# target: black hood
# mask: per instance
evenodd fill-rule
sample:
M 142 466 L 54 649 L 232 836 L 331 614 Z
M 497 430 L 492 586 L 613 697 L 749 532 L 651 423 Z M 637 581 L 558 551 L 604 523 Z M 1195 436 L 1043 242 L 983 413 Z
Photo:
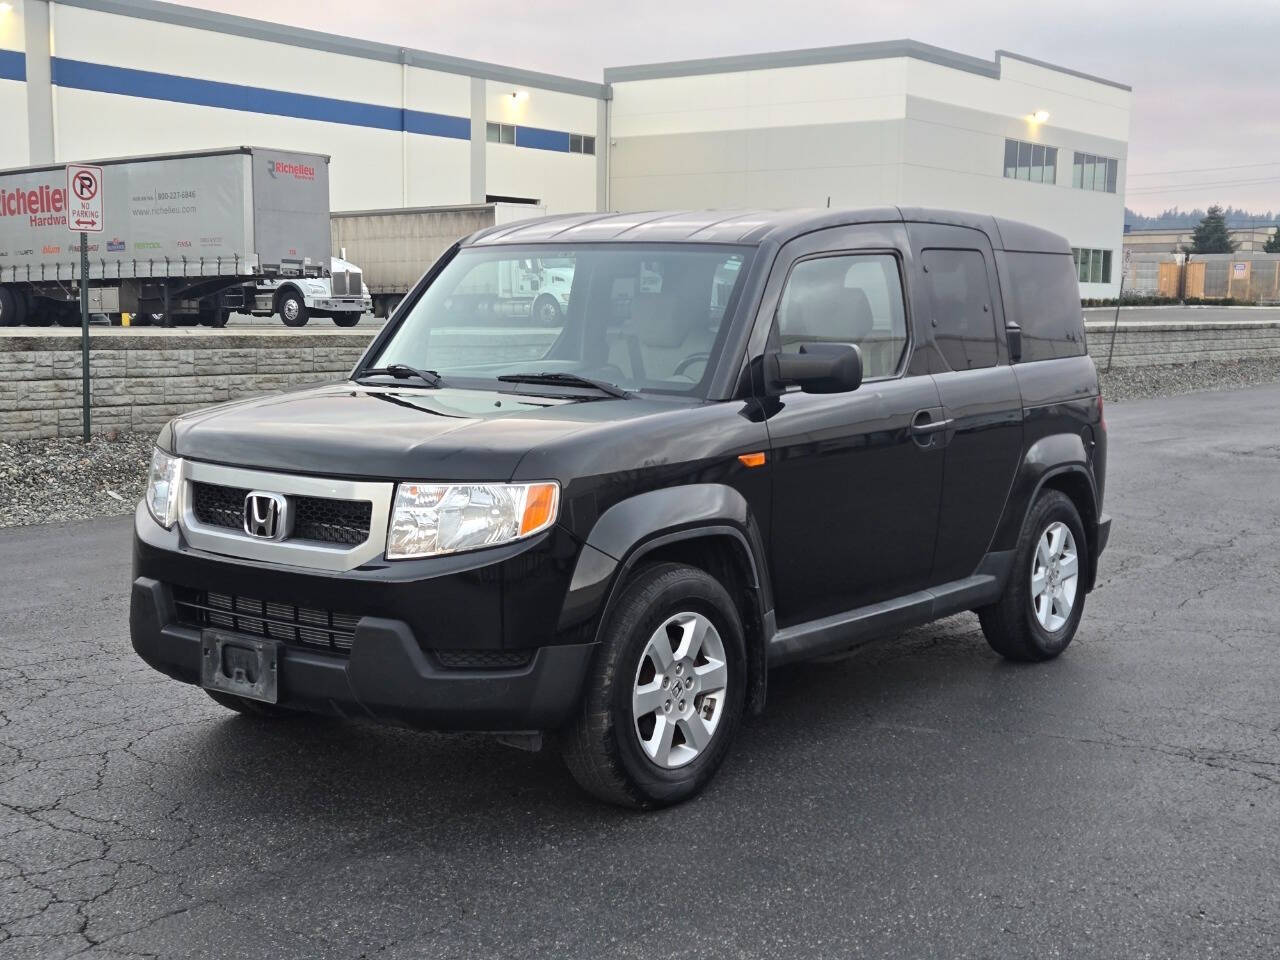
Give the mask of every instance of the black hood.
M 170 424 L 172 453 L 197 460 L 283 472 L 377 479 L 509 480 L 523 456 L 537 446 L 595 426 L 669 409 L 672 404 L 641 399 L 563 398 L 470 389 L 429 389 L 357 385 L 350 382 L 309 388 L 217 406 L 180 417 Z

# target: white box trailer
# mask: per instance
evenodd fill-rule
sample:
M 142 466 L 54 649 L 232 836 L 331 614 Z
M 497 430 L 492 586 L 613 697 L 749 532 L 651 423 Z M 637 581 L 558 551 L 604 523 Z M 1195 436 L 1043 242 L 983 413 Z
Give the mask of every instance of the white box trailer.
M 480 229 L 546 215 L 543 205 L 495 202 L 482 204 L 341 212 L 332 214 L 332 255 L 360 264 L 377 316 L 386 317 L 433 263 L 456 241 Z
M 102 170 L 104 231 L 87 237 L 92 310 L 110 315 L 122 312 L 222 325 L 229 311 L 243 306 L 246 287 L 265 277 L 319 277 L 328 274 L 330 246 L 328 156 L 254 147 L 236 147 L 219 150 L 94 161 Z M 77 323 L 81 264 L 79 235 L 68 228 L 65 165 L 52 165 L 0 171 L 0 325 Z

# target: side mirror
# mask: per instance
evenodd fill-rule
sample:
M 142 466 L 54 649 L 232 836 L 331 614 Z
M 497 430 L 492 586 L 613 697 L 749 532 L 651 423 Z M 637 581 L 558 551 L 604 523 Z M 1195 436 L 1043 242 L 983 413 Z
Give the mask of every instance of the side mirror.
M 1017 362 L 1021 360 L 1022 356 L 1022 333 L 1020 325 L 1014 321 L 1007 321 L 1005 329 L 1007 343 L 1011 362 Z
M 860 349 L 855 345 L 823 343 L 804 343 L 797 354 L 773 353 L 773 381 L 780 386 L 796 385 L 805 393 L 824 394 L 849 392 L 857 389 L 862 381 L 863 370 Z

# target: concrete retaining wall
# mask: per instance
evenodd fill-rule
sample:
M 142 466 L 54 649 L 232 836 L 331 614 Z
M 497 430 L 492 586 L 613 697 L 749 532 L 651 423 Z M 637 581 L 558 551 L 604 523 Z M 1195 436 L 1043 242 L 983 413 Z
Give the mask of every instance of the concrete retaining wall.
M 1125 321 L 1123 311 L 1115 333 L 1113 367 L 1125 367 L 1274 358 L 1280 357 L 1280 322 L 1268 320 L 1201 323 L 1193 322 Z M 1112 332 L 1112 321 L 1086 321 L 1088 350 L 1101 367 L 1106 363 Z
M 366 330 L 215 332 L 182 329 L 158 330 L 99 328 L 91 331 L 92 402 L 95 433 L 113 429 L 131 432 L 156 432 L 171 416 L 212 404 L 302 384 L 335 380 L 351 369 L 374 333 Z M 80 350 L 78 330 L 44 331 L 0 330 L 0 439 L 80 435 L 81 422 Z M 1113 367 L 1123 367 L 1280 357 L 1280 322 L 1269 320 L 1217 323 L 1122 321 L 1116 331 Z M 504 336 L 496 349 L 511 360 L 541 356 L 548 333 Z M 1106 362 L 1112 323 L 1092 320 L 1087 323 L 1088 347 L 1100 366 Z M 467 350 L 461 349 L 457 359 L 467 360 Z
M 279 334 L 198 333 L 181 329 L 149 331 L 103 328 L 91 331 L 90 347 L 93 423 L 95 434 L 112 428 L 128 432 L 155 432 L 171 417 L 203 406 L 307 383 L 339 378 L 352 368 L 372 336 L 372 331 L 341 331 Z M 81 359 L 79 330 L 32 333 L 5 332 L 0 338 L 0 439 L 81 435 Z

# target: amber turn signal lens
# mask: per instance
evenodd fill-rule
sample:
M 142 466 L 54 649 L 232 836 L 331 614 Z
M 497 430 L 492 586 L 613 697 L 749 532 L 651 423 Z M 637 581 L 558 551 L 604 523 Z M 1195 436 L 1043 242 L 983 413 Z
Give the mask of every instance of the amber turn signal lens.
M 745 467 L 752 468 L 763 466 L 766 462 L 766 454 L 763 452 L 754 452 L 745 454 L 739 455 L 738 459 Z
M 542 529 L 547 526 L 554 520 L 558 494 L 558 485 L 554 483 L 530 484 L 527 492 L 519 535 L 524 536 Z

